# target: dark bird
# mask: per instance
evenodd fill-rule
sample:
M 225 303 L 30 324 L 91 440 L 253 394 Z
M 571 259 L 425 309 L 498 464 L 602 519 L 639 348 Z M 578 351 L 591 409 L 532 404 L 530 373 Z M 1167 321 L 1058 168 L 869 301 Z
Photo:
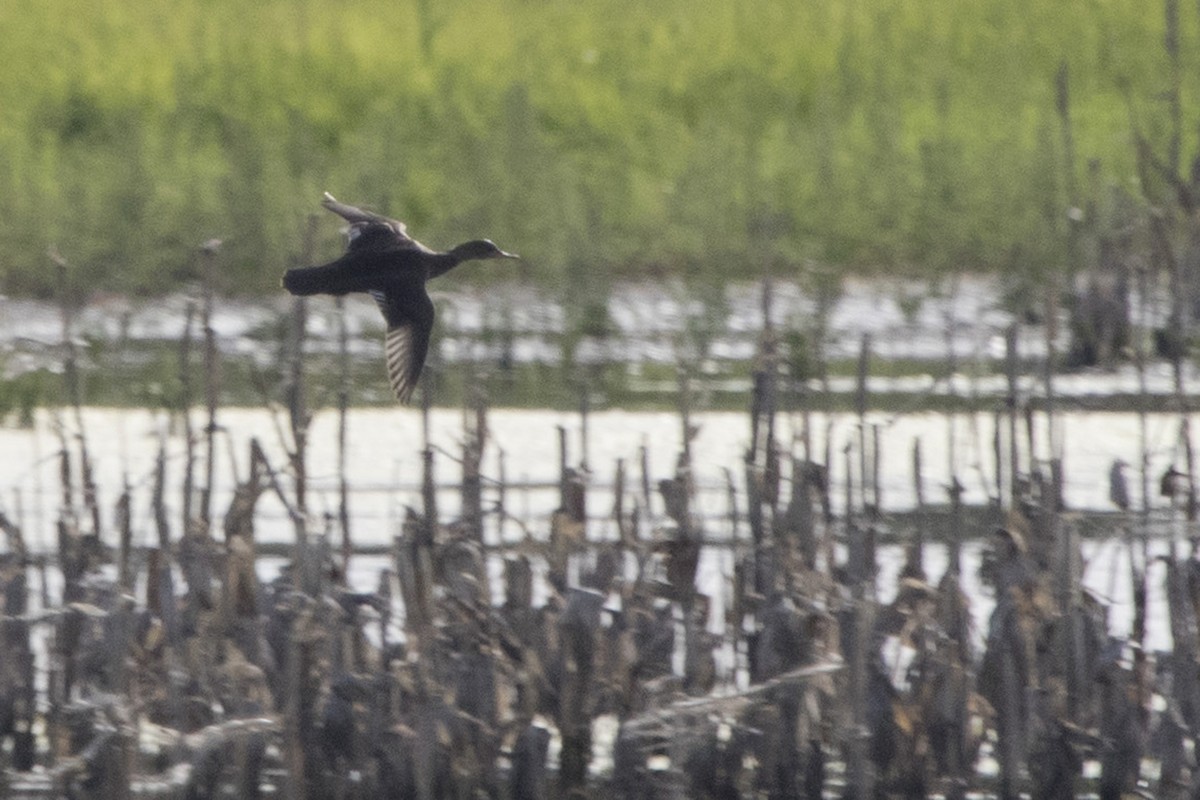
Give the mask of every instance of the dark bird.
M 1188 475 L 1172 465 L 1163 473 L 1160 479 L 1160 495 L 1169 498 L 1173 501 L 1188 492 Z
M 1129 510 L 1131 505 L 1127 482 L 1124 470 L 1127 465 L 1122 459 L 1115 459 L 1111 466 L 1109 473 L 1109 499 L 1118 509 L 1124 512 Z
M 468 241 L 444 252 L 432 250 L 409 236 L 403 223 L 338 202 L 326 192 L 322 204 L 350 223 L 347 252 L 340 258 L 325 265 L 287 270 L 283 278 L 283 287 L 294 295 L 370 293 L 379 305 L 387 325 L 385 344 L 386 360 L 391 389 L 402 403 L 411 398 L 426 358 L 435 312 L 425 287 L 426 280 L 442 275 L 464 261 L 518 257 L 502 250 L 489 240 Z

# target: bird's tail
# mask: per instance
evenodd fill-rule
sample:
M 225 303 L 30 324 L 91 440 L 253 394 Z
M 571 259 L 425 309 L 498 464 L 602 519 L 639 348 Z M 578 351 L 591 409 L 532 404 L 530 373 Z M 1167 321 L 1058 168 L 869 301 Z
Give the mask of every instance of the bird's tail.
M 310 268 L 298 268 L 287 270 L 283 276 L 282 285 L 289 292 L 294 295 L 310 295 L 331 292 L 329 276 L 326 267 L 312 267 Z
M 343 263 L 343 259 L 329 265 L 291 269 L 285 272 L 282 282 L 284 288 L 294 295 L 332 294 L 337 295 L 370 290 L 374 285 L 370 275 Z

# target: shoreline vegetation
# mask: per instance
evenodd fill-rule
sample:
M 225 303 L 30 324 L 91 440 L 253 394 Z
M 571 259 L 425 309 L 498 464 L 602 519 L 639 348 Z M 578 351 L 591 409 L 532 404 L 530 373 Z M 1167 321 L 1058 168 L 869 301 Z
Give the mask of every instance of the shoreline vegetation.
M 1150 402 L 1141 394 L 1137 465 L 1112 462 L 1108 589 L 1128 589 L 1130 626 L 1119 636 L 1108 627 L 1113 603 L 1084 588 L 1086 521 L 1064 508 L 1071 458 L 1059 450 L 1065 423 L 1057 360 L 1025 361 L 1017 324 L 1003 328 L 1003 402 L 995 411 L 984 510 L 966 508 L 962 476 L 976 467 L 946 413 L 948 480 L 936 490 L 927 481 L 919 439 L 910 449 L 918 514 L 906 516 L 891 538 L 880 426 L 870 418 L 871 336 L 860 337 L 852 417 L 837 449 L 805 407 L 789 408 L 787 352 L 774 326 L 775 284 L 766 282 L 742 401 L 746 438 L 734 457 L 702 465 L 723 475 L 724 510 L 702 509 L 696 454 L 703 386 L 686 358 L 675 362 L 674 460 L 651 465 L 646 453 L 602 464 L 589 432 L 595 361 L 565 361 L 580 399 L 578 432 L 546 420 L 554 511 L 530 517 L 494 438 L 491 385 L 478 358 L 445 364 L 465 385 L 460 433 L 451 449 L 431 444 L 434 385 L 422 382 L 407 445 L 420 452 L 406 478 L 421 489 L 390 530 L 352 513 L 351 460 L 386 467 L 379 453 L 351 451 L 347 437 L 352 363 L 344 303 L 328 331 L 335 350 L 317 363 L 308 300 L 293 299 L 269 354 L 279 373 L 260 380 L 270 420 L 234 441 L 222 426 L 227 365 L 218 344 L 219 302 L 209 289 L 187 305 L 173 361 L 179 430 L 158 434 L 151 471 L 123 477 L 115 504 L 100 485 L 99 452 L 82 408 L 88 343 L 77 338 L 72 307 L 62 308 L 56 447 L 38 462 L 58 465 L 52 486 L 55 551 L 38 554 L 20 513 L 0 513 L 0 591 L 9 669 L 0 673 L 0 703 L 13 722 L 0 732 L 0 788 L 16 797 L 215 798 L 223 796 L 496 798 L 503 800 L 814 798 L 1025 796 L 1160 794 L 1200 775 L 1181 755 L 1200 728 L 1160 709 L 1197 707 L 1195 600 L 1188 537 L 1196 531 L 1195 467 L 1182 353 L 1170 362 L 1175 412 L 1155 423 L 1170 428 L 1173 462 L 1159 484 L 1151 473 Z M 323 373 L 335 375 L 336 437 L 318 457 L 313 414 Z M 290 548 L 266 540 L 263 505 L 282 507 Z M 357 551 L 368 530 L 392 545 L 373 557 Z M 267 550 L 288 559 L 274 578 L 258 574 Z M 1158 650 L 1148 635 L 1168 617 L 1172 649 Z M 904 563 L 883 563 L 880 546 L 890 541 Z M 895 578 L 893 598 L 881 597 L 885 570 Z M 258 436 L 277 436 L 281 452 L 264 448 Z M 614 476 L 603 489 L 588 482 L 594 473 Z

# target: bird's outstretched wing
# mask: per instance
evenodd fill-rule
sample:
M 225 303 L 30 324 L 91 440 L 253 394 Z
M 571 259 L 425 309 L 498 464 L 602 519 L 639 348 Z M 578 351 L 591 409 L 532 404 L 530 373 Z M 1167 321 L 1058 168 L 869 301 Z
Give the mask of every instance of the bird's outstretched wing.
M 433 303 L 422 288 L 419 292 L 379 290 L 370 292 L 382 310 L 387 326 L 385 337 L 385 355 L 390 386 L 398 400 L 403 403 L 409 402 L 415 389 L 426 358 L 435 314 Z
M 283 287 L 295 295 L 330 294 L 337 295 L 383 288 L 389 279 L 395 280 L 395 272 L 403 272 L 408 262 L 412 257 L 411 250 L 404 248 L 380 249 L 351 249 L 338 259 L 325 265 L 287 270 L 283 278 Z
M 406 227 L 404 223 L 373 212 L 368 211 L 338 201 L 329 192 L 325 192 L 321 204 L 327 209 L 337 214 L 351 224 L 377 223 L 387 225 L 403 235 L 406 231 Z
M 339 215 L 349 223 L 349 250 L 363 249 L 378 250 L 404 248 L 425 249 L 408 235 L 406 226 L 403 222 L 338 201 L 326 191 L 321 204 L 327 209 Z

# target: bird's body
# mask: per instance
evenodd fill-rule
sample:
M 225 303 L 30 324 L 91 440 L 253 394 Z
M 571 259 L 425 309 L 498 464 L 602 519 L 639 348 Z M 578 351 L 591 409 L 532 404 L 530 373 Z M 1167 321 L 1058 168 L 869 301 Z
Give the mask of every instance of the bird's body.
M 326 265 L 288 270 L 283 277 L 283 287 L 294 295 L 370 293 L 381 309 L 387 326 L 385 349 L 390 386 L 401 403 L 411 398 L 426 357 L 435 314 L 433 304 L 426 291 L 425 283 L 467 260 L 517 257 L 501 250 L 489 240 L 470 241 L 443 252 L 434 251 L 409 236 L 403 223 L 340 203 L 327 193 L 322 205 L 350 222 L 348 251 L 340 258 Z

